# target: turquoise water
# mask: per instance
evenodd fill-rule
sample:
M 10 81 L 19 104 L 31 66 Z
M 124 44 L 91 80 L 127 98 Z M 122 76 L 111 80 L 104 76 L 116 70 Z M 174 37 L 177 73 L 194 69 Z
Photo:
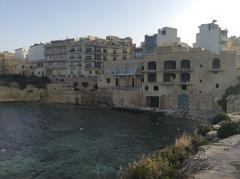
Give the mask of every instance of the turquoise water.
M 89 179 L 109 178 L 113 179 L 117 177 L 120 166 L 125 167 L 144 153 L 149 153 L 174 142 L 176 136 L 180 135 L 184 131 L 191 131 L 196 124 L 194 122 L 180 119 L 161 118 L 145 113 L 134 113 L 96 109 L 84 109 L 76 106 L 58 105 L 34 104 L 24 104 L 26 103 L 10 104 L 0 104 L 0 178 L 7 179 L 17 178 L 18 179 L 29 179 L 33 178 L 42 179 L 66 179 L 91 178 Z

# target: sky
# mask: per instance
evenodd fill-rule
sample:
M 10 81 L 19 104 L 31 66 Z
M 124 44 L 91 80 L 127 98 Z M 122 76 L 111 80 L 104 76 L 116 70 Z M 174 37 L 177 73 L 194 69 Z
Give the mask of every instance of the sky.
M 138 45 L 144 40 L 144 35 L 156 33 L 159 28 L 167 27 L 173 27 L 178 29 L 178 34 L 182 42 L 187 42 L 190 46 L 194 42 L 200 24 L 209 23 L 215 18 L 222 29 L 228 28 L 229 32 L 229 36 L 235 35 L 240 37 L 240 16 L 239 14 L 240 0 L 148 0 L 0 0 L 0 51 L 13 51 L 18 48 L 25 48 L 40 42 L 46 43 L 52 40 L 80 37 L 90 35 L 98 36 L 103 38 L 108 35 L 116 35 L 120 37 L 132 37 L 134 42 Z

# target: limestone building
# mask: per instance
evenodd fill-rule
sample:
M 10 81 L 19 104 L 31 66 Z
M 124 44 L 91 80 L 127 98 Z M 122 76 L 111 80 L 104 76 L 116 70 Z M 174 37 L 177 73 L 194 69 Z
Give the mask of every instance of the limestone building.
M 187 49 L 181 48 L 179 49 L 173 49 L 169 52 L 160 50 L 157 55 L 149 55 L 145 57 L 144 74 L 144 82 L 143 86 L 146 103 L 146 107 L 164 109 L 179 109 L 195 111 L 199 110 L 204 111 L 211 110 L 218 106 L 217 102 L 222 96 L 227 88 L 236 84 L 237 82 L 237 58 L 236 53 L 230 52 L 226 52 L 219 54 L 210 53 L 210 51 L 198 49 Z

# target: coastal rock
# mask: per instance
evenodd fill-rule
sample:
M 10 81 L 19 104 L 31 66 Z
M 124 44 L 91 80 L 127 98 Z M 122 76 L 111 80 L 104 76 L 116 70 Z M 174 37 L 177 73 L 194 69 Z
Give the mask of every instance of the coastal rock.
M 191 161 L 191 163 L 188 171 L 188 178 L 201 179 L 209 179 L 207 178 L 216 179 L 239 179 L 240 177 L 240 135 L 236 135 L 229 138 L 225 139 L 213 144 L 200 147 L 200 148 L 199 152 L 195 155 Z

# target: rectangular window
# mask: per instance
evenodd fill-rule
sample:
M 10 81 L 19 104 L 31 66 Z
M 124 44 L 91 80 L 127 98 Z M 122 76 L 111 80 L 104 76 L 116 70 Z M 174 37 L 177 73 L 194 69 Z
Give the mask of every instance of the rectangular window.
M 115 81 L 115 85 L 118 87 L 119 86 L 119 82 L 117 78 Z
M 182 85 L 182 90 L 187 90 L 187 85 Z
M 148 82 L 156 82 L 156 73 L 149 73 L 148 76 Z
M 153 89 L 155 91 L 159 91 L 159 86 L 154 86 Z
M 147 86 L 145 86 L 145 91 L 148 91 L 149 89 L 149 87 Z
M 107 78 L 107 82 L 109 85 L 110 81 L 110 78 Z
M 163 80 L 163 82 L 169 83 L 174 81 L 176 78 L 176 74 L 172 73 L 164 73 Z

